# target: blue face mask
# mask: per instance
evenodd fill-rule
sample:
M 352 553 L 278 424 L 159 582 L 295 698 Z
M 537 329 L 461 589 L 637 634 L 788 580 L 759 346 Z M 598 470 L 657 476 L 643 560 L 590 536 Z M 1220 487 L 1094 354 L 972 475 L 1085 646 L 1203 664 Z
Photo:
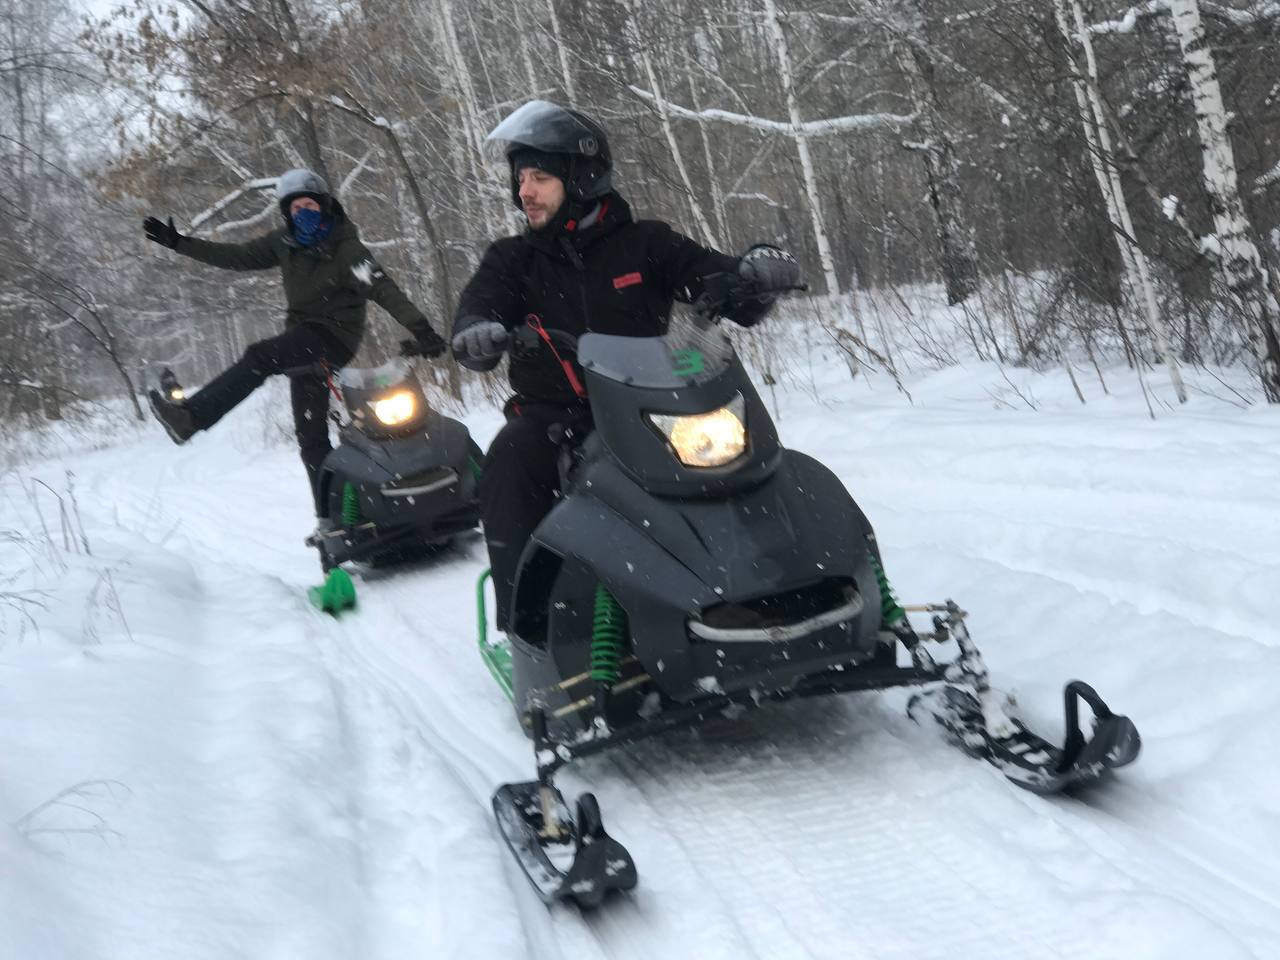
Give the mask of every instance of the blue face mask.
M 294 226 L 294 237 L 302 246 L 310 246 L 321 242 L 329 236 L 333 226 L 333 219 L 320 211 L 303 208 L 293 213 L 291 219 Z

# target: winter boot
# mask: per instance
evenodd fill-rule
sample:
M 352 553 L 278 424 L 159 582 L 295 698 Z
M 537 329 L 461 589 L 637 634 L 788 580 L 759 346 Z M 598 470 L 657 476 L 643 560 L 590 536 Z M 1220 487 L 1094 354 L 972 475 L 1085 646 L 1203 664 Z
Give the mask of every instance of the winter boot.
M 155 417 L 164 427 L 174 442 L 179 445 L 184 444 L 198 429 L 192 414 L 183 402 L 172 401 L 155 389 L 148 392 L 149 403 Z

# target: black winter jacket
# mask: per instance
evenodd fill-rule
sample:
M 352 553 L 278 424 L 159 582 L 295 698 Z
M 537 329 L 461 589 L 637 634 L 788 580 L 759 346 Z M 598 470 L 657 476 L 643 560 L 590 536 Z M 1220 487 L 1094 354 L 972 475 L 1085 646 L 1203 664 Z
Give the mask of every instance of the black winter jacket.
M 543 229 L 493 242 L 461 295 L 453 326 L 454 336 L 474 323 L 497 320 L 510 330 L 535 314 L 547 328 L 557 328 L 578 336 L 587 331 L 615 335 L 647 337 L 665 334 L 674 301 L 691 303 L 701 294 L 705 276 L 737 270 L 738 258 L 705 248 L 659 221 L 635 221 L 624 198 L 613 192 L 602 200 L 602 211 L 590 228 L 578 229 L 575 221 L 555 221 Z M 573 390 L 548 349 L 530 359 L 510 358 L 509 377 L 516 394 L 525 401 L 572 405 L 576 400 Z M 769 307 L 756 302 L 741 307 L 729 317 L 744 326 L 759 321 Z

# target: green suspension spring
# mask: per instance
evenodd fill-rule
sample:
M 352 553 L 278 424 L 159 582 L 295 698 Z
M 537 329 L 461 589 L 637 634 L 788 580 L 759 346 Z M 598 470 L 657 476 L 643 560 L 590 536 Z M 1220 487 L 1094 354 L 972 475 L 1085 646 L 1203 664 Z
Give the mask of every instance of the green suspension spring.
M 591 676 L 593 680 L 609 684 L 616 683 L 620 676 L 621 664 L 627 642 L 628 634 L 626 613 L 603 584 L 598 584 L 595 592 L 591 652 Z
M 342 518 L 344 526 L 348 528 L 356 526 L 360 519 L 360 510 L 358 490 L 354 484 L 348 482 L 344 484 L 342 507 Z
M 891 627 L 906 617 L 906 613 L 899 604 L 896 598 L 881 564 L 875 554 L 871 551 L 869 558 L 877 583 L 880 595 L 883 626 Z

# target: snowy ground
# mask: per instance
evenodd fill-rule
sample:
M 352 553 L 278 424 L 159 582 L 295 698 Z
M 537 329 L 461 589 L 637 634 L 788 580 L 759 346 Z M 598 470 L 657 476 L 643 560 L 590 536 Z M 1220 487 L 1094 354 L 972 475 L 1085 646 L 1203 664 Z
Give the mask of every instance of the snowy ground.
M 910 378 L 911 404 L 884 378 L 851 382 L 842 364 L 817 358 L 818 376 L 771 396 L 786 445 L 818 455 L 840 475 L 876 525 L 890 574 L 904 600 L 958 599 L 1001 687 L 1016 690 L 1026 716 L 1057 737 L 1062 682 L 1079 675 L 1135 720 L 1144 736 L 1144 756 L 1089 802 L 1036 799 L 905 719 L 901 692 L 788 705 L 649 742 L 562 777 L 566 794 L 595 789 L 612 833 L 634 853 L 642 885 L 594 916 L 540 905 L 491 826 L 488 798 L 496 783 L 531 775 L 530 749 L 475 652 L 472 585 L 484 562 L 474 537 L 434 561 L 360 584 L 361 610 L 336 621 L 312 611 L 303 596 L 318 567 L 301 542 L 310 525 L 301 466 L 262 411 L 282 394 L 264 395 L 185 448 L 175 449 L 153 424 L 111 449 L 79 453 L 65 447 L 2 478 L 0 497 L 0 957 L 114 960 L 233 958 L 666 957 L 1019 958 L 1275 958 L 1280 952 L 1280 768 L 1271 752 L 1280 732 L 1280 635 L 1273 608 L 1280 577 L 1280 410 L 1239 406 L 1216 379 L 1193 373 L 1194 401 L 1151 420 L 1130 373 L 1110 371 L 1111 397 L 1082 377 L 1083 407 L 1063 374 L 1002 373 L 982 364 Z M 469 419 L 484 442 L 499 420 L 488 408 Z

